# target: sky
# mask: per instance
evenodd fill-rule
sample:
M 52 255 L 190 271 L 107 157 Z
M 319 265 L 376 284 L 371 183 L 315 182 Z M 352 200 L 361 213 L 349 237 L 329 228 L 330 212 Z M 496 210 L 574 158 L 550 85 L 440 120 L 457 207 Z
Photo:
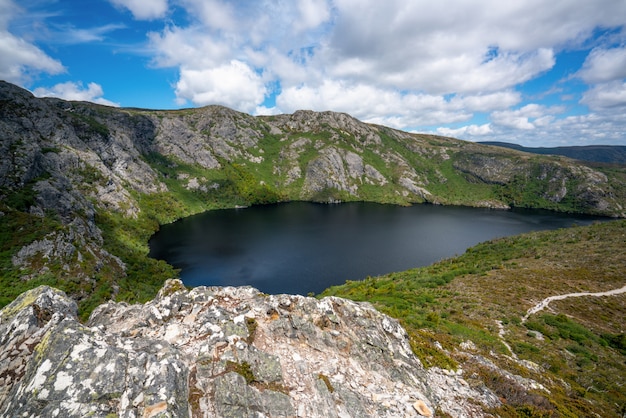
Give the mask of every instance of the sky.
M 472 141 L 503 141 L 534 147 L 585 145 L 626 145 L 626 0 L 148 0 L 0 0 L 0 78 L 28 89 L 37 96 L 89 101 L 114 106 L 159 109 L 174 109 L 219 104 L 253 115 L 292 113 L 299 109 L 343 111 L 361 120 L 408 131 L 444 135 Z

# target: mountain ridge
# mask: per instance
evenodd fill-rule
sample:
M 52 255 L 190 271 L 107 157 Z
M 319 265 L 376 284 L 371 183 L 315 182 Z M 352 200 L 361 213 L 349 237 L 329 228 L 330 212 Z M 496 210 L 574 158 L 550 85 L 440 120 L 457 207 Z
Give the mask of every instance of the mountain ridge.
M 480 141 L 477 143 L 488 145 L 503 147 L 531 153 L 549 155 L 562 155 L 571 158 L 585 161 L 612 164 L 626 164 L 626 146 L 597 145 L 577 146 L 541 147 L 527 147 L 511 143 L 494 141 Z
M 165 279 L 176 275 L 170 266 L 147 258 L 147 239 L 162 224 L 205 210 L 293 200 L 328 202 L 363 200 L 399 204 L 429 203 L 476 206 L 503 209 L 513 206 L 530 207 L 622 217 L 626 216 L 626 168 L 595 168 L 561 157 L 532 155 L 438 136 L 412 134 L 376 125 L 366 124 L 344 113 L 299 111 L 292 114 L 255 117 L 220 106 L 168 111 L 124 109 L 51 98 L 40 99 L 12 84 L 0 83 L 0 181 L 2 244 L 0 260 L 6 283 L 0 302 L 4 305 L 22 291 L 38 284 L 56 284 L 78 299 L 84 315 L 108 296 L 132 301 L 150 298 Z M 23 230 L 17 237 L 10 230 Z M 132 282 L 146 283 L 138 288 Z
M 589 165 L 558 156 L 540 156 L 431 135 L 412 134 L 361 122 L 343 113 L 300 111 L 287 115 L 255 117 L 219 106 L 169 111 L 121 109 L 87 103 L 35 98 L 31 93 L 7 83 L 0 83 L 0 306 L 6 306 L 29 289 L 59 288 L 78 304 L 77 330 L 109 300 L 117 301 L 120 312 L 160 303 L 157 293 L 166 280 L 177 277 L 177 272 L 166 263 L 148 258 L 147 238 L 163 224 L 205 210 L 295 200 L 326 202 L 361 200 L 398 204 L 452 204 L 506 209 L 513 206 L 597 214 L 617 218 L 626 216 L 626 167 Z M 595 313 L 581 316 L 586 309 L 557 307 L 568 315 L 537 315 L 523 325 L 519 322 L 532 304 L 529 299 L 589 290 L 606 291 L 608 284 L 623 286 L 623 221 L 598 226 L 499 240 L 474 247 L 462 256 L 424 268 L 347 284 L 327 291 L 344 297 L 371 301 L 376 308 L 398 319 L 408 333 L 410 347 L 424 365 L 444 370 L 438 377 L 444 386 L 461 376 L 474 391 L 496 395 L 506 402 L 482 403 L 466 415 L 533 416 L 573 416 L 608 411 L 616 417 L 623 399 L 605 376 L 621 370 L 619 352 L 623 347 L 622 325 Z M 20 315 L 28 316 L 27 324 L 57 324 L 58 314 L 28 303 Z M 606 310 L 620 317 L 622 296 L 612 296 Z M 25 345 L 26 359 L 47 347 L 39 339 L 36 345 Z M 48 383 L 62 387 L 66 371 L 58 370 Z M 116 405 L 119 393 L 112 392 L 96 404 Z M 239 377 L 230 375 L 238 388 L 247 392 Z M 589 372 L 590 366 L 603 373 L 597 379 Z M 407 413 L 421 413 L 403 401 Z M 22 375 L 12 368 L 1 377 Z M 239 376 L 249 374 L 240 361 Z M 437 414 L 455 409 L 449 405 Z M 317 386 L 327 382 L 319 376 Z M 20 310 L 8 308 L 9 315 Z

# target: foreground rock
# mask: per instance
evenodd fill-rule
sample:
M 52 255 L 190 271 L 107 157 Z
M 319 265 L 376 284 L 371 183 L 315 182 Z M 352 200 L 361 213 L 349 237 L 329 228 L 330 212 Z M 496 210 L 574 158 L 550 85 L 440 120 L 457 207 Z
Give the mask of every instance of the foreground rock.
M 336 298 L 315 299 L 288 295 L 268 296 L 252 288 L 196 288 L 187 292 L 179 280 L 168 281 L 155 300 L 142 305 L 107 303 L 96 309 L 87 324 L 78 323 L 75 303 L 61 292 L 48 287 L 40 287 L 24 294 L 0 312 L 0 416 L 105 417 L 111 414 L 123 417 L 338 417 L 433 416 L 439 411 L 458 416 L 478 416 L 485 406 L 496 406 L 499 402 L 489 391 L 470 389 L 458 374 L 423 368 L 411 351 L 405 331 L 396 321 L 376 311 L 369 305 Z

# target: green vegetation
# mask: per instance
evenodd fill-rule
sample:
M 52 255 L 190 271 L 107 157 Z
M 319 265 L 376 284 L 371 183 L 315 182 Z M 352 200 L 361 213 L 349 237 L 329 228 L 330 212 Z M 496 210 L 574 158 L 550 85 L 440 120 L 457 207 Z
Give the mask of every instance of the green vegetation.
M 330 393 L 333 393 L 335 390 L 331 383 L 329 379 L 326 375 L 320 373 L 318 376 L 319 379 L 323 382 Z
M 250 364 L 247 362 L 239 362 L 227 361 L 226 368 L 226 372 L 235 372 L 241 375 L 245 379 L 247 384 L 251 384 L 256 381 L 256 377 L 255 377 Z
M 176 277 L 178 272 L 166 263 L 148 258 L 148 240 L 159 226 L 202 211 L 302 199 L 316 201 L 368 201 L 399 204 L 422 202 L 475 206 L 498 204 L 590 214 L 606 203 L 610 213 L 620 215 L 626 199 L 626 167 L 613 165 L 578 166 L 558 158 L 532 156 L 429 135 L 411 135 L 376 126 L 365 133 L 334 128 L 319 115 L 301 123 L 307 128 L 297 131 L 289 121 L 277 128 L 278 117 L 254 118 L 221 109 L 168 111 L 117 110 L 93 105 L 73 104 L 72 111 L 58 113 L 62 121 L 91 152 L 91 144 L 117 145 L 114 133 L 126 122 L 140 154 L 166 188 L 143 194 L 121 179 L 117 179 L 134 200 L 118 211 L 105 209 L 95 196 L 111 180 L 78 152 L 68 164 L 72 171 L 65 177 L 51 170 L 21 184 L 21 158 L 42 169 L 45 162 L 73 152 L 71 147 L 41 138 L 39 153 L 29 162 L 27 140 L 17 139 L 8 148 L 14 172 L 9 172 L 0 194 L 0 308 L 26 290 L 46 283 L 76 297 L 83 320 L 99 303 L 112 298 L 120 301 L 143 302 L 153 297 L 166 279 Z M 521 319 L 532 304 L 550 295 L 581 291 L 606 290 L 624 286 L 626 221 L 617 221 L 585 228 L 574 228 L 495 240 L 475 246 L 462 255 L 421 268 L 348 283 L 328 289 L 323 295 L 335 295 L 373 303 L 378 309 L 398 319 L 408 332 L 411 348 L 427 367 L 460 368 L 495 391 L 506 403 L 491 414 L 502 416 L 622 416 L 626 410 L 626 379 L 625 295 L 596 299 L 592 305 L 584 298 L 554 302 L 523 324 Z M 30 209 L 37 204 L 36 184 L 42 180 L 63 183 L 92 200 L 96 224 L 102 233 L 103 243 L 82 241 L 61 217 L 49 210 L 42 218 Z M 186 124 L 189 133 L 205 138 L 218 166 L 212 169 L 153 151 L 158 124 L 168 120 Z M 532 393 L 484 365 L 472 364 L 458 350 L 460 344 L 471 341 L 477 353 L 497 365 L 542 383 L 550 392 Z M 12 260 L 25 245 L 46 240 L 70 245 L 65 258 L 34 251 L 24 268 L 14 267 Z M 315 192 L 305 190 L 306 174 L 316 169 L 338 181 Z M 229 120 L 224 126 L 238 130 L 232 138 L 219 138 L 221 145 L 209 144 L 221 117 Z M 352 165 L 372 168 L 383 176 L 382 185 L 363 174 L 349 173 L 348 155 L 355 158 Z M 234 363 L 230 367 L 254 383 L 249 363 Z M 324 163 L 323 151 L 333 151 L 332 174 L 312 163 Z M 28 107 L 20 104 L 7 107 L 19 118 L 30 116 Z M 70 216 L 91 221 L 89 210 L 83 207 Z M 423 196 L 407 191 L 407 180 L 426 191 Z M 255 336 L 256 322 L 247 321 L 249 343 Z M 536 370 L 513 361 L 514 356 L 537 364 Z M 498 322 L 504 324 L 505 342 L 499 334 Z M 595 169 L 593 182 L 585 174 Z M 319 376 L 331 391 L 330 381 Z
M 101 136 L 103 138 L 107 138 L 110 134 L 109 128 L 104 124 L 99 121 L 92 115 L 82 114 L 74 112 L 71 112 L 67 114 L 70 115 L 70 120 L 71 124 L 75 127 L 77 133 L 84 136 L 88 137 L 94 134 Z
M 476 376 L 476 384 L 485 384 L 506 401 L 505 406 L 491 413 L 507 417 L 530 416 L 621 416 L 626 405 L 626 396 L 621 389 L 626 383 L 626 339 L 623 332 L 623 319 L 626 315 L 626 294 L 602 298 L 575 298 L 552 302 L 549 310 L 534 315 L 523 325 L 521 319 L 532 305 L 547 296 L 582 291 L 603 291 L 624 286 L 626 222 L 622 220 L 493 240 L 468 249 L 465 254 L 426 267 L 345 284 L 328 289 L 321 296 L 332 295 L 371 302 L 381 311 L 399 319 L 407 330 L 413 350 L 425 365 L 449 368 L 463 367 L 466 376 Z M 460 343 L 471 340 L 479 353 L 506 370 L 537 380 L 551 391 L 528 391 L 496 371 L 471 362 L 457 351 Z M 495 321 L 502 321 L 506 330 L 506 341 L 518 358 L 534 362 L 541 371 L 511 363 L 509 350 L 502 344 Z M 561 378 L 567 383 L 566 389 L 558 383 Z
M 57 285 L 57 278 L 52 274 L 37 277 L 27 281 L 20 280 L 20 272 L 14 269 L 12 263 L 12 257 L 24 246 L 34 241 L 42 239 L 47 235 L 64 229 L 61 223 L 53 216 L 41 217 L 29 214 L 15 209 L 27 204 L 32 197 L 32 188 L 24 188 L 21 192 L 0 203 L 0 210 L 3 214 L 0 218 L 0 307 L 9 303 L 23 292 L 39 285 Z

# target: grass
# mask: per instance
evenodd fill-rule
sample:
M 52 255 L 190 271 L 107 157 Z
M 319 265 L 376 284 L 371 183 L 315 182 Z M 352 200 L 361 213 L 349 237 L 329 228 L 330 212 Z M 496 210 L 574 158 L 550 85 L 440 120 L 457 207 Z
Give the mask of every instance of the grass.
M 626 295 L 598 298 L 577 298 L 551 303 L 548 311 L 541 311 L 521 325 L 521 319 L 529 308 L 547 296 L 580 291 L 603 291 L 624 286 L 626 266 L 626 221 L 622 220 L 492 240 L 471 248 L 461 256 L 439 262 L 427 267 L 351 282 L 328 289 L 322 295 L 333 295 L 372 302 L 379 310 L 399 319 L 408 332 L 413 350 L 427 366 L 455 368 L 459 365 L 468 371 L 467 357 L 458 354 L 459 343 L 468 340 L 472 341 L 480 354 L 503 367 L 511 368 L 508 351 L 501 342 L 495 320 L 505 323 L 507 341 L 519 358 L 533 361 L 545 370 L 541 373 L 515 365 L 515 372 L 535 379 L 550 389 L 551 395 L 541 394 L 541 399 L 518 388 L 508 393 L 496 392 L 507 401 L 503 408 L 494 412 L 502 416 L 586 416 L 593 414 L 619 417 L 626 405 L 626 396 L 621 389 L 626 383 L 626 359 L 624 347 L 623 319 L 626 315 Z M 501 388 L 502 378 L 495 375 L 487 379 L 484 375 L 479 380 L 493 383 L 494 388 Z M 599 303 L 606 316 L 600 315 L 594 307 Z M 532 331 L 538 331 L 544 338 L 540 341 Z M 566 387 L 559 384 L 560 378 L 566 382 Z
M 285 131 L 275 136 L 264 121 L 252 127 L 248 118 L 246 127 L 262 130 L 258 144 L 245 148 L 233 141 L 241 157 L 218 158 L 219 168 L 209 169 L 155 153 L 143 156 L 168 190 L 150 194 L 131 193 L 141 211 L 136 218 L 100 209 L 95 217 L 104 237 L 104 249 L 124 262 L 125 271 L 101 252 L 68 261 L 69 271 L 58 260 L 34 259 L 30 271 L 18 271 L 10 261 L 20 248 L 34 241 L 69 231 L 52 212 L 42 218 L 28 213 L 36 201 L 35 182 L 51 178 L 46 172 L 17 190 L 0 189 L 0 307 L 25 290 L 45 283 L 57 287 L 78 298 L 83 319 L 99 303 L 111 297 L 131 302 L 152 299 L 166 278 L 176 277 L 178 272 L 166 263 L 148 258 L 148 238 L 163 224 L 206 210 L 290 200 L 358 200 L 402 204 L 423 201 L 419 196 L 405 195 L 399 179 L 415 176 L 417 183 L 433 194 L 427 199 L 444 204 L 475 205 L 494 199 L 517 206 L 572 212 L 590 211 L 581 178 L 566 166 L 558 166 L 552 158 L 522 157 L 511 151 L 497 151 L 451 139 L 422 135 L 399 139 L 404 135 L 382 127 L 376 128 L 382 145 L 370 145 L 362 153 L 363 163 L 371 165 L 389 180 L 385 186 L 367 184 L 360 179 L 349 180 L 359 187 L 356 195 L 330 187 L 312 196 L 303 196 L 304 175 L 310 162 L 319 156 L 319 150 L 328 146 L 351 153 L 364 148 L 353 135 L 321 124 L 308 132 Z M 504 322 L 507 341 L 518 357 L 535 362 L 546 370 L 545 377 L 519 367 L 515 372 L 534 377 L 552 390 L 547 399 L 552 409 L 514 394 L 519 388 L 499 394 L 511 401 L 494 414 L 504 416 L 538 416 L 555 410 L 562 416 L 623 415 L 626 409 L 625 395 L 618 389 L 626 385 L 624 319 L 626 311 L 626 296 L 557 301 L 522 325 L 521 321 L 527 309 L 547 296 L 575 291 L 603 291 L 623 286 L 626 267 L 626 221 L 494 240 L 471 248 L 463 255 L 422 268 L 348 283 L 328 289 L 325 293 L 371 302 L 380 310 L 399 319 L 408 332 L 412 349 L 428 367 L 467 368 L 466 359 L 458 354 L 459 343 L 471 340 L 483 356 L 510 368 L 509 353 L 498 334 L 495 320 Z M 490 184 L 454 168 L 464 152 L 500 157 L 530 167 L 503 184 Z M 78 137 L 90 141 L 114 141 L 106 121 L 113 110 L 92 106 L 80 112 L 70 112 L 65 116 Z M 606 198 L 622 203 L 626 194 L 626 167 L 599 165 L 593 167 L 609 176 Z M 96 185 L 106 184 L 107 179 L 93 167 L 83 166 L 72 175 L 85 195 L 92 194 Z M 201 116 L 189 110 L 150 113 L 160 119 L 167 117 L 188 117 L 191 130 L 197 129 Z M 306 141 L 294 160 L 283 158 L 290 144 L 302 138 Z M 286 185 L 286 172 L 296 164 L 303 176 Z M 571 192 L 558 202 L 553 197 L 563 184 Z M 559 175 L 559 170 L 566 170 L 565 183 L 541 180 Z M 54 145 L 42 148 L 42 155 L 60 152 Z M 23 144 L 16 140 L 10 151 L 16 153 Z M 203 187 L 188 188 L 191 177 Z M 498 376 L 490 377 L 494 387 L 501 383 Z M 247 161 L 248 154 L 263 158 L 257 161 Z M 202 133 L 210 137 L 212 126 L 207 126 Z M 146 112 L 128 111 L 137 118 Z M 249 323 L 250 339 L 255 335 Z M 487 378 L 487 371 L 476 370 Z

